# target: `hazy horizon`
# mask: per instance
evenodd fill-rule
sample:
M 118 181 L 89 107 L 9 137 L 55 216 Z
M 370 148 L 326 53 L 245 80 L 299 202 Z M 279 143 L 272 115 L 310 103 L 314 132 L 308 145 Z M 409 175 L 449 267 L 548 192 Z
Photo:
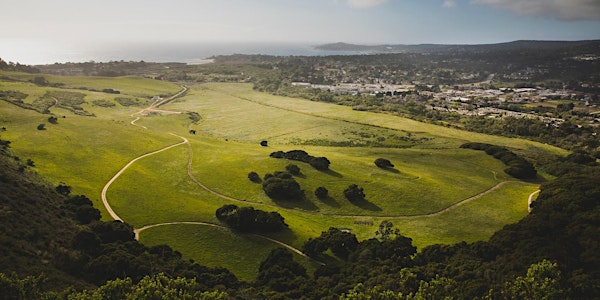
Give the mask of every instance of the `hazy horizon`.
M 128 60 L 134 57 L 117 57 L 119 52 L 131 54 L 138 45 L 160 45 L 176 53 L 177 46 L 202 45 L 246 44 L 311 45 L 340 42 L 363 44 L 489 44 L 523 40 L 558 40 L 563 41 L 600 39 L 600 1 L 578 0 L 419 0 L 257 0 L 253 1 L 231 0 L 175 0 L 167 2 L 155 0 L 101 1 L 53 0 L 22 0 L 18 1 L 0 0 L 4 12 L 0 24 L 3 29 L 0 33 L 0 55 L 4 60 L 32 64 L 88 60 L 111 56 L 112 60 Z

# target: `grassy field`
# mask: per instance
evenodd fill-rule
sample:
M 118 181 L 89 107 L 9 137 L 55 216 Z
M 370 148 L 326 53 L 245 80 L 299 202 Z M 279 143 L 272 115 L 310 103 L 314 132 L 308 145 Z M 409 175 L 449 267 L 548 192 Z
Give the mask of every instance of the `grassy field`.
M 282 213 L 290 229 L 270 237 L 300 248 L 305 241 L 332 226 L 350 230 L 360 239 L 372 238 L 380 221 L 390 220 L 419 247 L 437 243 L 485 240 L 504 225 L 519 220 L 527 213 L 527 196 L 538 188 L 538 184 L 517 181 L 504 173 L 502 163 L 480 151 L 457 148 L 467 141 L 492 143 L 523 152 L 539 151 L 564 154 L 563 150 L 526 140 L 495 137 L 417 122 L 389 115 L 355 111 L 346 107 L 257 93 L 247 84 L 204 84 L 191 86 L 188 94 L 160 108 L 178 113 L 156 113 L 150 116 L 132 115 L 144 108 L 140 106 L 123 106 L 114 98 L 148 99 L 156 95 L 173 95 L 182 88 L 174 84 L 134 77 L 112 78 L 46 76 L 50 83 L 63 83 L 63 87 L 39 87 L 27 82 L 0 81 L 0 91 L 18 91 L 28 95 L 24 102 L 31 103 L 48 92 L 76 92 L 84 94 L 82 107 L 95 116 L 83 116 L 52 106 L 49 112 L 60 117 L 57 124 L 46 124 L 46 130 L 37 130 L 36 125 L 47 122 L 49 115 L 22 108 L 0 100 L 0 125 L 7 128 L 1 137 L 12 141 L 13 151 L 24 160 L 28 158 L 35 160 L 35 169 L 55 185 L 61 182 L 71 185 L 75 194 L 87 194 L 107 219 L 100 197 L 101 188 L 123 166 L 140 155 L 181 142 L 174 134 L 188 138 L 190 143 L 138 160 L 110 186 L 107 195 L 113 210 L 123 219 L 137 228 L 153 224 L 182 221 L 218 223 L 214 211 L 223 204 L 250 205 L 260 209 Z M 260 262 L 276 244 L 254 236 L 241 236 L 226 230 L 194 225 L 158 226 L 141 233 L 141 240 L 151 245 L 168 243 L 188 257 L 210 266 L 226 266 L 243 279 L 252 279 Z M 300 166 L 301 175 L 296 178 L 305 192 L 306 200 L 295 203 L 276 203 L 266 196 L 259 185 L 246 179 L 248 172 L 253 171 L 261 175 L 283 170 L 290 162 Z M 320 172 L 305 163 L 269 158 L 270 152 L 302 149 L 315 156 L 326 156 L 331 162 L 330 171 Z M 367 201 L 354 205 L 344 198 L 343 191 L 350 183 L 364 187 Z M 379 156 L 391 160 L 395 167 L 391 170 L 378 169 L 373 162 Z M 319 186 L 324 186 L 331 192 L 328 199 L 318 200 L 312 192 Z M 474 200 L 435 216 L 430 215 L 476 195 Z M 188 160 L 192 154 L 191 174 L 211 191 L 193 183 L 188 174 Z M 195 125 L 188 117 L 188 112 L 197 112 L 203 118 Z M 119 95 L 90 91 L 109 88 L 119 90 Z M 30 80 L 29 75 L 10 73 L 17 80 Z M 115 106 L 98 106 L 93 103 L 113 103 Z M 269 147 L 259 146 L 262 140 L 268 141 Z M 136 127 L 129 123 L 139 116 Z M 188 134 L 189 129 L 196 129 L 197 135 Z M 492 192 L 481 194 L 497 185 Z
M 251 234 L 238 234 L 226 229 L 197 225 L 179 225 L 167 226 L 149 229 L 148 232 L 144 232 L 145 238 L 144 243 L 150 245 L 157 245 L 167 243 L 176 249 L 186 249 L 186 256 L 191 257 L 205 265 L 212 267 L 224 267 L 234 271 L 241 280 L 251 281 L 256 277 L 261 262 L 266 259 L 270 251 L 280 246 L 259 236 Z M 295 253 L 295 260 L 302 264 L 310 271 L 314 271 L 318 265 L 314 262 Z

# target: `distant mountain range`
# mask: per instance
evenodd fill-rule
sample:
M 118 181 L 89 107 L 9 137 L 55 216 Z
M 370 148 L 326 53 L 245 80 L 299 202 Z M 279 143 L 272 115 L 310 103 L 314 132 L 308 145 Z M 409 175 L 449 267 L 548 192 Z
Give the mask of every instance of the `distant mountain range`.
M 552 49 L 578 48 L 578 50 L 583 50 L 580 48 L 589 48 L 590 52 L 600 53 L 600 40 L 570 41 L 545 41 L 522 40 L 504 43 L 470 45 L 452 44 L 426 44 L 408 45 L 402 44 L 366 45 L 350 44 L 341 42 L 319 45 L 314 48 L 325 51 L 334 51 L 363 52 L 367 54 L 388 53 L 428 53 L 451 52 L 473 52 L 501 50 L 512 50 L 517 49 L 528 50 L 543 49 L 547 50 Z

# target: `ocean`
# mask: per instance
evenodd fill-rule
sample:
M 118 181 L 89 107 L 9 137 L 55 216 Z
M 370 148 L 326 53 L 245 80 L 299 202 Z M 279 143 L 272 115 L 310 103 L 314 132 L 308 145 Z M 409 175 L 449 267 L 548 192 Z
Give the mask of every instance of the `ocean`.
M 71 62 L 85 62 L 94 61 L 98 62 L 119 61 L 175 62 L 190 63 L 198 62 L 213 56 L 237 54 L 259 54 L 281 56 L 315 56 L 361 54 L 357 52 L 339 51 L 329 51 L 314 49 L 317 44 L 303 43 L 203 43 L 144 43 L 114 42 L 101 45 L 46 44 L 39 42 L 0 43 L 0 57 L 6 61 L 17 62 L 22 64 L 37 65 Z

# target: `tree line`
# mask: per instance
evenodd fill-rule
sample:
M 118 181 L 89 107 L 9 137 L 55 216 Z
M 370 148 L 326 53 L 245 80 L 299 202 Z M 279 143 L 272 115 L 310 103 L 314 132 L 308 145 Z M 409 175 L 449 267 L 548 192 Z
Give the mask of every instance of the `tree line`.
M 537 172 L 533 164 L 504 147 L 488 144 L 471 142 L 460 145 L 460 148 L 465 148 L 484 151 L 488 154 L 501 161 L 508 166 L 504 171 L 506 173 L 518 179 L 533 179 L 537 177 Z

